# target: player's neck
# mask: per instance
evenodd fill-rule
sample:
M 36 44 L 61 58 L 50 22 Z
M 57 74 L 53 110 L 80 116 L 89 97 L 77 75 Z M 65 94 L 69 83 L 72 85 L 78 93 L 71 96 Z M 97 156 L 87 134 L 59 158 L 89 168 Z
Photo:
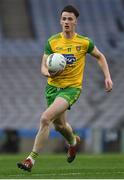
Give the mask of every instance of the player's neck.
M 71 39 L 75 36 L 75 32 L 62 32 L 63 36 L 67 39 Z

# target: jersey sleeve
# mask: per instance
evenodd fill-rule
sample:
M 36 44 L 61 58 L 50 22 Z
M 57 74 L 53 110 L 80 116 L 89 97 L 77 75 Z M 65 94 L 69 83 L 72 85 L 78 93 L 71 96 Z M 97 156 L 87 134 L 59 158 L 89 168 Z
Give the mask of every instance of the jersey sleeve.
M 90 39 L 89 38 L 89 43 L 87 53 L 91 53 L 93 50 L 95 45 L 94 44 L 92 40 Z
M 48 40 L 45 45 L 44 53 L 48 55 L 52 54 L 53 52 L 49 42 L 49 40 Z

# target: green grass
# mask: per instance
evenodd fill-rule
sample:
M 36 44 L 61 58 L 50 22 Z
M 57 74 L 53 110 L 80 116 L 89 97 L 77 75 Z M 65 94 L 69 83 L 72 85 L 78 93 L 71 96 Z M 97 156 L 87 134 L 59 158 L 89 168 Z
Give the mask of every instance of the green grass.
M 70 178 L 73 179 L 79 179 L 87 178 L 94 179 L 92 178 L 98 179 L 102 178 L 115 179 L 120 178 L 124 179 L 124 155 L 115 154 L 111 155 L 78 155 L 76 159 L 73 163 L 70 164 L 66 162 L 66 155 L 55 155 L 57 154 L 49 155 L 44 155 L 44 154 L 39 156 L 35 165 L 33 168 L 31 173 L 23 171 L 23 170 L 17 168 L 16 163 L 21 160 L 24 159 L 25 155 L 1 155 L 0 158 L 0 178 L 15 179 L 68 179 Z

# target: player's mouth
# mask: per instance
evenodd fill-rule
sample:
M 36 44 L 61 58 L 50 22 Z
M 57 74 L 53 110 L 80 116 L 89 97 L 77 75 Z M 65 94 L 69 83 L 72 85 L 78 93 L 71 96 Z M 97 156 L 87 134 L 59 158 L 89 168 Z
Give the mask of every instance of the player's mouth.
M 69 25 L 68 27 L 66 24 L 65 29 L 69 29 Z

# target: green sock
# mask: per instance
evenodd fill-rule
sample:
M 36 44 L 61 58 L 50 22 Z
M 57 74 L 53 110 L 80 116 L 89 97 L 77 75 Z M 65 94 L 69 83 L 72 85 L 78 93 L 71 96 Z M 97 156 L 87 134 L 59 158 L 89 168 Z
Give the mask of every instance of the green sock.
M 34 160 L 38 157 L 38 153 L 37 153 L 33 151 L 32 151 L 29 156 Z
M 69 142 L 70 145 L 75 145 L 76 143 L 76 139 L 74 134 L 73 137 Z

